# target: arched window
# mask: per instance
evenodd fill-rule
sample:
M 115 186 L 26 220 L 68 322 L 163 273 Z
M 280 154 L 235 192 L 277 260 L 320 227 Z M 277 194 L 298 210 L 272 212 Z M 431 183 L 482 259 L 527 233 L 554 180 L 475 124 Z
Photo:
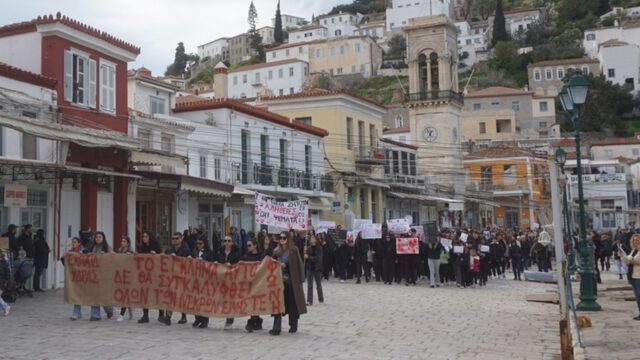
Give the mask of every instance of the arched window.
M 433 91 L 438 91 L 439 89 L 439 79 L 438 58 L 438 54 L 434 52 L 430 54 L 429 59 L 430 60 L 431 84 L 430 89 Z
M 429 90 L 428 81 L 428 72 L 427 59 L 425 54 L 420 54 L 418 58 L 419 68 L 420 89 L 421 93 Z
M 339 29 L 335 31 L 335 36 L 341 36 L 342 33 L 341 30 L 339 30 Z

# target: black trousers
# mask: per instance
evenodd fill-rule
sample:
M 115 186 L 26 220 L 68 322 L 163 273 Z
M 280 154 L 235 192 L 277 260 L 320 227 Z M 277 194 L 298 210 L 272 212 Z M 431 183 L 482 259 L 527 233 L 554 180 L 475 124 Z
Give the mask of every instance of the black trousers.
M 362 277 L 363 273 L 365 277 L 365 278 L 369 279 L 370 277 L 370 269 L 366 253 L 356 253 L 355 257 L 356 263 L 356 276 L 358 279 Z
M 407 283 L 414 283 L 417 281 L 420 261 L 419 257 L 415 255 L 404 255 L 407 256 L 406 263 L 405 280 L 406 278 Z
M 379 282 L 381 280 L 383 272 L 382 266 L 383 261 L 382 258 L 378 257 L 374 257 L 373 268 L 373 270 L 375 274 L 375 281 Z
M 40 290 L 40 280 L 43 273 L 46 268 L 40 267 L 35 267 L 35 271 L 33 280 L 33 284 L 32 288 L 35 290 Z
M 382 262 L 382 277 L 384 282 L 392 282 L 394 277 L 395 261 L 392 259 L 383 259 Z
M 318 299 L 321 303 L 324 301 L 322 286 L 321 282 L 322 280 L 322 271 L 316 271 L 308 269 L 307 272 L 307 303 L 312 304 L 313 302 L 313 284 L 315 279 L 317 289 Z

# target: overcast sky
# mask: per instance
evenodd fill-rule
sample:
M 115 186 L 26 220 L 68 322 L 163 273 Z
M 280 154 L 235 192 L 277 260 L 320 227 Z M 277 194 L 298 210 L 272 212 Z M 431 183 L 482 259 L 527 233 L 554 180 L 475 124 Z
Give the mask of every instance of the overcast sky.
M 172 63 L 177 42 L 183 41 L 188 52 L 196 52 L 197 46 L 220 37 L 237 35 L 248 30 L 247 16 L 250 0 L 53 0 L 1 0 L 0 24 L 4 25 L 16 22 L 31 20 L 39 15 L 61 13 L 141 47 L 141 52 L 136 62 L 128 65 L 136 68 L 143 65 L 152 70 L 154 75 L 162 75 L 167 65 Z M 352 2 L 349 0 L 281 0 L 281 13 L 305 17 L 308 21 L 312 16 L 328 12 L 334 5 Z M 271 19 L 275 14 L 277 0 L 253 0 L 259 15 L 259 26 L 271 25 Z

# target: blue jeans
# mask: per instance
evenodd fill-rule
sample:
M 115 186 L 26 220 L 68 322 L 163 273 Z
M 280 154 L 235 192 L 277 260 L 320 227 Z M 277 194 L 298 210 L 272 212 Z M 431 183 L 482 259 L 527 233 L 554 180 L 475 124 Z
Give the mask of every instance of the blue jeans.
M 8 304 L 3 300 L 1 296 L 2 295 L 2 291 L 0 288 L 0 310 L 4 311 L 8 306 Z
M 81 316 L 81 306 L 82 305 L 77 304 L 73 305 L 73 309 L 72 316 L 82 317 Z
M 91 309 L 91 317 L 101 318 L 100 306 L 92 306 Z M 104 306 L 103 308 L 106 313 L 112 313 L 113 315 L 113 307 L 108 306 Z
M 640 313 L 640 279 L 634 278 L 632 280 L 632 285 L 634 292 L 637 304 Z

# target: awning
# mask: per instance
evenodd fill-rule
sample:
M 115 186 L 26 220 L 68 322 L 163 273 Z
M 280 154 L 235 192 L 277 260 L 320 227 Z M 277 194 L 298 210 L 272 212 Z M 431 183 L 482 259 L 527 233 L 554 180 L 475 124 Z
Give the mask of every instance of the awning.
M 404 194 L 390 191 L 386 193 L 388 195 L 395 198 L 403 199 L 405 198 Z
M 384 183 L 368 178 L 363 178 L 362 181 L 364 184 L 369 186 L 382 188 L 383 189 L 388 189 L 391 187 L 390 186 Z
M 228 184 L 223 183 L 207 179 L 199 178 L 188 176 L 181 176 L 181 190 L 184 190 L 201 194 L 222 197 L 230 197 L 233 191 L 233 186 Z
M 61 167 L 66 171 L 74 173 L 89 174 L 108 176 L 123 177 L 135 179 L 139 179 L 142 177 L 134 174 L 123 173 L 106 170 L 80 167 L 66 165 Z
M 130 164 L 135 165 L 155 165 L 164 166 L 181 167 L 185 165 L 185 158 L 181 156 L 175 155 L 163 154 L 147 151 L 133 151 L 131 154 Z
M 251 190 L 239 186 L 235 186 L 233 192 L 231 192 L 235 195 L 238 195 L 255 196 L 255 192 Z
M 310 197 L 308 198 L 309 202 L 309 209 L 312 210 L 331 210 L 332 204 L 327 198 L 323 197 Z
M 455 199 L 445 198 L 433 196 L 423 196 L 425 200 L 435 201 L 439 202 L 452 203 L 464 203 L 464 201 Z
M 0 158 L 0 177 L 11 177 L 13 181 L 24 180 L 57 180 L 61 175 L 70 174 L 89 174 L 122 177 L 137 179 L 142 178 L 138 175 L 107 170 L 81 167 L 41 161 L 25 159 L 14 159 Z M 14 171 L 17 167 L 18 171 Z
M 500 205 L 494 202 L 488 200 L 482 199 L 471 198 L 467 198 L 465 199 L 471 202 L 475 202 L 481 205 L 485 205 L 496 208 L 497 207 L 501 207 Z
M 113 147 L 128 150 L 138 150 L 140 147 L 139 141 L 129 136 L 125 133 L 110 130 L 94 129 L 52 122 L 47 122 L 22 116 L 18 117 L 4 113 L 0 113 L 0 126 L 4 126 L 42 138 L 52 140 L 72 142 L 85 147 Z

